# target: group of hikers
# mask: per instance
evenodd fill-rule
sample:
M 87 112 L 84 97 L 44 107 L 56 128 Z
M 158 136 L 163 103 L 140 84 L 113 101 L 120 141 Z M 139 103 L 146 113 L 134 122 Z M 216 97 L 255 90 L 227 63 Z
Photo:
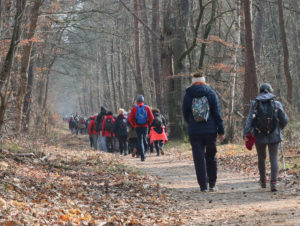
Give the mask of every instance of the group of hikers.
M 224 138 L 224 128 L 219 101 L 215 91 L 206 83 L 204 73 L 205 72 L 201 71 L 196 73 L 192 77 L 192 85 L 186 89 L 186 93 L 184 97 L 182 108 L 184 118 L 188 125 L 188 130 L 189 138 L 192 148 L 193 157 L 197 179 L 201 192 L 216 191 L 217 172 L 216 145 L 217 136 L 221 142 Z M 275 100 L 272 87 L 269 83 L 264 83 L 260 85 L 259 94 L 251 103 L 248 117 L 247 118 L 243 136 L 246 146 L 250 151 L 255 142 L 258 158 L 258 166 L 260 178 L 259 182 L 262 188 L 267 188 L 266 167 L 266 148 L 268 147 L 271 166 L 270 191 L 274 192 L 277 191 L 278 165 L 278 148 L 282 138 L 281 130 L 288 124 L 288 117 L 283 108 L 280 102 Z
M 167 126 L 167 122 L 164 116 L 161 114 L 159 109 L 154 108 L 152 109 L 144 103 L 144 99 L 143 95 L 138 95 L 136 105 L 134 105 L 128 114 L 124 109 L 120 108 L 116 117 L 114 117 L 113 113 L 102 106 L 100 113 L 91 117 L 86 120 L 91 147 L 95 150 L 99 150 L 107 152 L 113 152 L 117 147 L 121 155 L 132 154 L 133 157 L 140 157 L 142 162 L 146 160 L 146 153 L 148 150 L 152 153 L 155 149 L 158 156 L 164 154 L 163 149 L 164 145 L 168 140 L 166 130 Z
M 146 160 L 146 152 L 148 149 L 153 152 L 153 146 L 156 149 L 157 155 L 164 154 L 163 149 L 165 143 L 168 140 L 166 130 L 167 126 L 165 118 L 158 109 L 152 109 L 148 106 L 144 104 L 144 97 L 141 95 L 137 95 L 137 104 L 133 106 L 130 112 L 126 113 L 124 109 L 119 109 L 117 117 L 113 117 L 113 113 L 101 106 L 101 113 L 89 118 L 86 122 L 90 139 L 90 144 L 95 150 L 99 150 L 112 152 L 114 148 L 114 140 L 118 140 L 120 154 L 126 154 L 130 153 L 134 156 L 140 157 L 142 162 Z M 224 128 L 220 104 L 217 96 L 214 90 L 205 82 L 204 71 L 196 72 L 192 77 L 192 85 L 186 89 L 186 93 L 183 100 L 182 109 L 184 119 L 188 125 L 188 130 L 189 140 L 192 147 L 192 151 L 195 169 L 198 183 L 202 192 L 211 191 L 216 191 L 217 171 L 216 147 L 217 137 L 221 142 L 224 138 Z M 278 148 L 282 138 L 281 130 L 288 124 L 288 117 L 283 108 L 280 102 L 275 100 L 272 87 L 269 83 L 263 83 L 260 87 L 258 96 L 251 103 L 249 114 L 247 118 L 243 136 L 247 148 L 251 150 L 255 142 L 258 158 L 258 166 L 260 177 L 259 181 L 262 188 L 266 188 L 267 184 L 266 171 L 266 149 L 268 146 L 271 166 L 271 170 L 270 187 L 271 191 L 277 191 L 278 165 Z

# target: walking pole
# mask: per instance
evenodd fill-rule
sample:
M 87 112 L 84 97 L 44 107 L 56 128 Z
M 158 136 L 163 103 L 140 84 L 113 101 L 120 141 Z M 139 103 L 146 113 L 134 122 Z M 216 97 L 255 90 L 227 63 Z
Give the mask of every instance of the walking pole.
M 281 151 L 282 155 L 283 167 L 284 172 L 285 180 L 287 180 L 287 176 L 285 163 L 284 154 L 283 148 L 282 141 L 280 143 Z

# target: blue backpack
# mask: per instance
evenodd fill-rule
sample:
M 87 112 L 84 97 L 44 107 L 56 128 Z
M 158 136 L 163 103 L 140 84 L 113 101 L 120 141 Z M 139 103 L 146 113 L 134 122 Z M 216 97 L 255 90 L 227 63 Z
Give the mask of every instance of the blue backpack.
M 147 106 L 145 105 L 141 107 L 140 108 L 137 104 L 136 106 L 137 110 L 136 115 L 136 123 L 139 125 L 145 125 L 147 122 L 147 112 L 145 108 Z

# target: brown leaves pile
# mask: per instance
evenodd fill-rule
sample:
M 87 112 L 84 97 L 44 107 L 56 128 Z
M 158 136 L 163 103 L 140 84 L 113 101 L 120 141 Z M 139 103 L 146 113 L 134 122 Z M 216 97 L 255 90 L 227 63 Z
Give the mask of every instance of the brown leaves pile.
M 87 149 L 76 150 L 71 147 L 67 149 L 56 146 L 49 146 L 39 143 L 39 149 L 29 153 L 22 154 L 27 151 L 30 144 L 23 141 L 17 144 L 28 148 L 21 148 L 9 149 L 9 144 L 3 145 L 0 154 L 0 175 L 1 179 L 0 186 L 0 225 L 11 223 L 31 225 L 79 224 L 84 225 L 104 225 L 112 223 L 118 225 L 170 224 L 174 225 L 183 223 L 180 217 L 181 213 L 177 210 L 176 201 L 166 189 L 161 188 L 153 178 L 133 169 L 123 165 L 112 155 Z M 75 136 L 62 140 L 65 142 L 77 140 Z

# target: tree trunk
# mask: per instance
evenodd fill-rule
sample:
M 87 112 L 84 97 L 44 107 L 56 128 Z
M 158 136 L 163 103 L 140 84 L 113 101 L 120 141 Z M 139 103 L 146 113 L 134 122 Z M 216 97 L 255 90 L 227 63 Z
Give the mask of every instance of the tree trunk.
M 267 0 L 261 0 L 257 3 L 259 4 L 258 13 L 255 24 L 255 35 L 254 42 L 255 58 L 258 65 L 260 62 L 261 50 L 263 35 L 263 27 L 265 18 L 264 14 L 265 2 Z
M 163 84 L 162 84 L 164 80 L 161 78 L 162 74 L 160 74 L 160 68 L 159 57 L 160 51 L 158 47 L 158 40 L 152 34 L 152 63 L 154 75 L 154 77 L 155 83 L 154 81 L 156 96 L 156 103 L 158 108 L 163 112 L 164 112 L 165 108 L 163 102 L 163 91 L 162 93 Z M 152 26 L 151 26 L 154 33 L 158 33 L 159 21 L 159 0 L 152 0 Z
M 210 19 L 207 24 L 206 24 L 204 33 L 203 38 L 204 41 L 207 39 L 212 27 L 213 22 L 214 24 L 216 11 L 217 5 L 217 0 L 213 0 L 212 2 L 212 6 Z M 204 61 L 206 48 L 206 44 L 204 43 L 203 43 L 201 47 L 200 58 L 198 68 L 201 69 L 203 68 Z
M 34 79 L 34 75 L 33 70 L 35 62 L 34 57 L 34 51 L 32 51 L 31 54 L 29 66 L 27 83 L 26 92 L 26 94 L 24 98 L 23 108 L 23 112 L 22 127 L 23 131 L 28 131 L 29 127 L 30 117 L 31 109 L 32 97 L 33 83 Z
M 281 36 L 282 45 L 283 49 L 284 61 L 284 71 L 286 79 L 287 87 L 287 100 L 292 106 L 292 96 L 293 92 L 292 79 L 290 74 L 289 63 L 289 53 L 287 43 L 285 27 L 284 22 L 283 9 L 282 0 L 278 0 L 278 6 L 279 20 L 279 24 Z
M 241 8 L 240 4 L 240 0 L 236 0 L 236 4 L 235 23 L 235 41 L 234 46 L 233 63 L 233 67 L 234 65 L 233 71 L 231 74 L 232 79 L 231 92 L 231 96 L 229 110 L 229 121 L 228 132 L 226 133 L 226 137 L 224 141 L 224 143 L 231 143 L 234 141 L 235 129 L 235 122 L 234 118 L 235 106 L 235 98 L 236 80 L 237 76 L 238 58 L 238 51 L 240 44 L 240 36 L 241 32 L 240 28 L 241 20 L 240 8 Z
M 182 63 L 180 58 L 186 47 L 185 42 L 186 44 L 186 29 L 188 24 L 189 12 L 189 0 L 176 0 L 176 10 L 177 8 L 176 17 L 176 25 L 173 42 L 172 48 L 174 64 L 174 73 L 176 74 L 181 73 L 186 71 L 186 68 L 184 63 Z
M 134 19 L 134 28 L 135 46 L 135 57 L 136 71 L 137 79 L 136 77 L 137 92 L 140 94 L 144 94 L 144 90 L 142 74 L 140 64 L 140 42 L 139 25 L 138 20 L 135 16 Z M 134 0 L 134 12 L 137 16 L 138 14 L 138 0 Z
M 254 55 L 253 46 L 252 31 L 251 18 L 250 7 L 251 1 L 249 0 L 243 0 L 244 6 L 245 28 L 245 42 L 246 56 L 245 71 L 244 92 L 244 117 L 246 118 L 248 114 L 250 106 L 250 101 L 256 97 L 257 96 L 258 88 L 257 81 L 256 68 Z
M 28 35 L 24 38 L 29 40 L 29 42 L 24 48 L 23 54 L 21 62 L 20 81 L 20 86 L 16 100 L 16 119 L 15 132 L 20 134 L 22 122 L 23 107 L 24 97 L 26 93 L 27 82 L 28 78 L 28 69 L 29 65 L 32 46 L 32 40 L 31 40 L 34 36 L 37 25 L 39 10 L 43 2 L 39 0 L 35 0 L 32 10 L 30 21 L 30 26 L 28 34 Z
M 300 34 L 300 27 L 298 30 L 297 27 L 297 22 L 299 22 L 300 21 L 300 17 L 299 14 L 295 13 L 293 13 L 292 27 L 293 43 L 293 48 L 295 51 L 295 56 L 296 72 L 296 76 L 295 80 L 296 87 L 300 87 L 300 47 L 299 49 L 300 43 Z M 297 99 L 296 103 L 299 111 L 300 111 L 300 94 L 299 90 L 295 90 L 294 93 L 296 101 Z M 291 8 L 298 9 L 299 9 L 299 7 L 297 1 L 293 0 L 291 3 Z
M 145 46 L 145 51 L 147 62 L 147 67 L 149 75 L 151 87 L 150 86 L 151 97 L 152 101 L 156 103 L 156 89 L 155 91 L 156 86 L 155 85 L 156 81 L 154 81 L 153 65 L 152 60 L 152 56 L 153 50 L 151 53 L 150 38 L 148 29 L 144 26 L 144 33 L 145 43 L 144 48 Z M 148 19 L 146 5 L 145 0 L 141 0 L 141 12 L 142 18 L 144 23 L 148 25 Z M 156 38 L 153 37 L 153 40 L 154 38 L 157 42 Z
M 0 91 L 1 91 L 4 85 L 7 78 L 10 77 L 11 72 L 13 63 L 14 63 L 15 57 L 15 56 L 20 39 L 21 35 L 21 27 L 22 19 L 25 9 L 26 4 L 26 0 L 19 0 L 17 1 L 16 2 L 16 12 L 13 32 L 9 49 L 6 55 L 6 56 L 0 75 Z M 0 123 L 0 130 L 2 125 Z

